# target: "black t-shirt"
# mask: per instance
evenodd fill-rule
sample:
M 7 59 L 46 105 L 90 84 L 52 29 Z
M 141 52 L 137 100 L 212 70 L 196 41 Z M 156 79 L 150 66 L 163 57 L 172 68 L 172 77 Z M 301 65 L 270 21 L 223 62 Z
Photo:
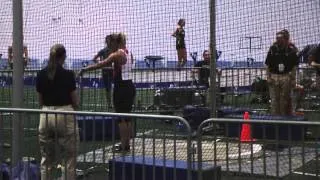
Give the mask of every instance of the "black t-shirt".
M 42 94 L 43 100 L 43 105 L 48 106 L 57 106 L 70 105 L 72 104 L 71 93 L 73 91 L 76 89 L 76 83 L 74 74 L 72 71 L 64 69 L 62 66 L 58 65 L 56 71 L 55 75 L 53 80 L 49 80 L 48 77 L 47 72 L 48 74 L 48 69 L 46 68 L 42 69 L 37 75 L 36 85 L 36 89 L 38 93 Z
M 299 65 L 299 60 L 297 54 L 297 48 L 292 44 L 291 44 L 286 48 L 282 48 L 275 43 L 270 47 L 265 63 L 268 66 L 270 73 L 277 74 L 286 74 L 290 72 L 294 67 Z
M 320 64 L 320 43 L 318 46 L 313 49 L 310 53 L 310 56 L 312 56 L 316 59 L 313 61 L 319 64 Z M 317 74 L 320 75 L 320 68 L 317 68 Z
M 199 83 L 204 85 L 208 85 L 209 84 L 209 80 L 208 82 L 210 75 L 210 61 L 200 61 L 196 63 L 195 67 L 201 68 L 199 70 Z

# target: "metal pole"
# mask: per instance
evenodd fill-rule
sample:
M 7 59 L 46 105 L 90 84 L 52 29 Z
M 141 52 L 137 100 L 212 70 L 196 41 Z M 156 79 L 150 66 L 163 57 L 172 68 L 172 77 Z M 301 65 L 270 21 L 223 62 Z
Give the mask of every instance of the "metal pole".
M 23 5 L 22 0 L 12 0 L 13 30 L 13 34 L 12 32 L 13 42 L 12 46 L 13 52 L 13 86 L 12 107 L 17 108 L 23 108 L 23 83 L 24 78 L 23 77 L 24 73 L 23 60 L 23 11 L 22 7 Z M 22 148 L 21 143 L 22 143 L 21 139 L 23 134 L 22 129 L 23 131 L 22 124 L 22 117 L 21 113 L 14 113 L 13 118 L 12 124 L 13 128 L 12 133 L 12 162 L 13 168 L 21 158 L 21 154 L 20 152 Z
M 216 14 L 215 7 L 215 0 L 209 0 L 210 14 L 210 50 L 211 54 L 210 65 L 210 88 L 209 92 L 211 113 L 211 117 L 216 117 L 217 103 L 216 104 L 217 96 L 216 74 L 216 29 L 216 19 L 215 12 Z

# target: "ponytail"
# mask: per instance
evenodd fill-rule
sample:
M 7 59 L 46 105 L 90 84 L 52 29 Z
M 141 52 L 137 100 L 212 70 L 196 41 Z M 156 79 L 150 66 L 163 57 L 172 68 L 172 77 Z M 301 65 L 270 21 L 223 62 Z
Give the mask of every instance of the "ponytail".
M 57 67 L 57 65 L 62 58 L 65 58 L 66 51 L 63 45 L 61 44 L 55 44 L 50 50 L 49 60 L 48 63 L 47 68 L 48 70 L 47 75 L 49 80 L 53 80 L 55 76 Z
M 47 66 L 48 70 L 48 78 L 49 80 L 53 80 L 56 72 L 56 51 L 53 47 L 50 52 L 48 64 Z

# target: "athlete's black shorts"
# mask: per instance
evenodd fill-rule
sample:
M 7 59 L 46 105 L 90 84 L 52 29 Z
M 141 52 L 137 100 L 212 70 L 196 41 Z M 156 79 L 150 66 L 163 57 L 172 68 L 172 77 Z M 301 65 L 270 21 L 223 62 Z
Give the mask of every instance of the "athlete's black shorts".
M 132 109 L 132 105 L 133 106 L 136 93 L 136 90 L 132 80 L 125 80 L 121 81 L 115 81 L 114 83 L 113 98 L 113 102 L 115 110 L 118 113 L 130 113 Z

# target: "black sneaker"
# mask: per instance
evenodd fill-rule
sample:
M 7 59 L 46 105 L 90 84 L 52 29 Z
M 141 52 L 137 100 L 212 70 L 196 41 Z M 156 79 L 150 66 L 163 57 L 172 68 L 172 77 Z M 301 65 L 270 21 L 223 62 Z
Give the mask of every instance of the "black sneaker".
M 125 147 L 124 150 L 125 151 L 130 151 L 130 145 L 129 145 Z

